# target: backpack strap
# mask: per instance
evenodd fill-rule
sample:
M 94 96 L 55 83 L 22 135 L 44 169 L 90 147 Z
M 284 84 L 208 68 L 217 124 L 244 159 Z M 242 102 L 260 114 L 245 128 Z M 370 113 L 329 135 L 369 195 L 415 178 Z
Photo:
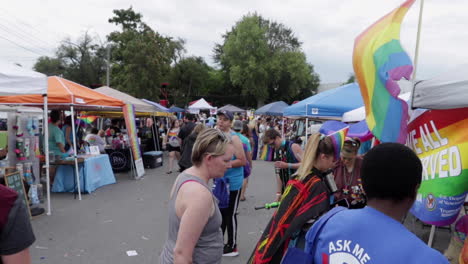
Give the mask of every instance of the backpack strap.
M 314 223 L 311 229 L 307 232 L 306 237 L 306 247 L 305 251 L 298 248 L 288 248 L 288 249 L 281 262 L 283 264 L 310 264 L 314 262 L 315 242 L 316 239 L 327 222 L 331 217 L 340 212 L 348 209 L 344 207 L 339 206 L 332 209 L 328 212 L 320 217 L 319 220 Z

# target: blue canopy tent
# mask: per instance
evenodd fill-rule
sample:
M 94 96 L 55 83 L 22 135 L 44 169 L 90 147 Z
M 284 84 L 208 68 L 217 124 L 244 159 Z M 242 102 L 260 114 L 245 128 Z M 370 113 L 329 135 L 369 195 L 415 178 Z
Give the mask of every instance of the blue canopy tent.
M 168 108 L 165 107 L 158 103 L 145 99 L 140 99 L 143 101 L 159 109 L 160 112 L 170 112 Z
M 306 117 L 326 119 L 336 119 L 340 120 L 345 112 L 364 106 L 358 83 L 352 83 L 350 84 L 344 85 L 318 94 L 305 99 L 284 109 L 284 116 L 291 117 Z
M 279 116 L 283 116 L 283 113 L 284 109 L 288 107 L 288 104 L 282 101 L 276 101 L 278 102 L 274 102 L 261 107 L 255 111 L 254 115 L 264 115 Z
M 174 113 L 185 112 L 185 109 L 174 106 L 171 106 L 169 109 L 169 111 Z

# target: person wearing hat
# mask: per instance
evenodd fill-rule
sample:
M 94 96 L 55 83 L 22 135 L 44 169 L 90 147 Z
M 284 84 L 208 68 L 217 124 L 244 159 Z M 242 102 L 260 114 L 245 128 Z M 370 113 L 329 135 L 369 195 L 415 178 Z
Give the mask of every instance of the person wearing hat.
M 227 136 L 230 138 L 234 147 L 234 154 L 231 163 L 231 168 L 226 171 L 224 178 L 228 181 L 230 190 L 229 199 L 229 206 L 226 208 L 221 208 L 222 219 L 222 223 L 221 227 L 224 235 L 227 228 L 228 240 L 224 247 L 223 256 L 235 256 L 239 255 L 237 248 L 237 217 L 236 213 L 240 197 L 244 176 L 244 167 L 247 163 L 246 158 L 240 137 L 233 131 L 231 129 L 234 116 L 231 112 L 224 110 L 217 112 L 217 128 Z
M 236 134 L 241 140 L 246 158 L 247 159 L 247 163 L 244 167 L 244 178 L 241 192 L 240 201 L 244 201 L 246 200 L 245 196 L 245 192 L 247 187 L 248 181 L 248 177 L 250 176 L 252 164 L 252 148 L 249 139 L 241 133 L 244 127 L 244 123 L 243 122 L 239 120 L 235 120 L 233 124 L 233 129 L 236 133 Z
M 277 189 L 276 196 L 276 201 L 279 201 L 286 187 L 287 183 L 291 178 L 291 177 L 296 171 L 300 167 L 303 156 L 303 151 L 299 144 L 298 144 L 293 141 L 287 140 L 281 137 L 280 131 L 270 128 L 265 133 L 263 140 L 264 144 L 268 145 L 274 148 L 276 152 L 275 157 L 275 161 L 274 165 L 276 174 Z
M 336 201 L 344 199 L 346 200 L 350 208 L 354 209 L 359 208 L 363 208 L 366 204 L 366 197 L 362 185 L 361 175 L 360 174 L 362 162 L 363 161 L 362 157 L 357 155 L 359 149 L 361 144 L 360 140 L 357 138 L 352 138 L 346 137 L 343 147 L 340 154 L 341 158 L 334 170 L 335 181 L 339 190 L 335 194 Z

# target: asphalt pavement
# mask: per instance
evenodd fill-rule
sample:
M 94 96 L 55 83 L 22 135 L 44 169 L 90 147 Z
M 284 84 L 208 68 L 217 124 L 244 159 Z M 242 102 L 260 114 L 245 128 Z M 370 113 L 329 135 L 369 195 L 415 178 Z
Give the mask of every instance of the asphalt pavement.
M 45 264 L 134 264 L 158 263 L 158 258 L 167 235 L 167 206 L 171 187 L 178 173 L 166 174 L 165 166 L 155 169 L 147 169 L 145 177 L 140 180 L 134 180 L 126 173 L 116 175 L 117 183 L 100 188 L 91 194 L 82 195 L 82 201 L 74 200 L 73 194 L 68 193 L 52 194 L 52 216 L 43 215 L 35 218 L 32 222 L 37 241 L 31 246 L 32 263 Z M 254 207 L 272 201 L 275 195 L 275 182 L 273 164 L 269 162 L 259 161 L 254 161 L 254 166 L 246 196 L 248 200 L 240 202 L 239 211 L 238 248 L 240 255 L 236 257 L 223 257 L 223 263 L 246 263 L 259 237 L 273 212 L 269 210 L 254 210 Z M 427 240 L 430 229 L 408 217 L 407 226 L 421 237 Z M 449 230 L 437 230 L 434 247 L 441 251 L 447 247 L 449 236 Z

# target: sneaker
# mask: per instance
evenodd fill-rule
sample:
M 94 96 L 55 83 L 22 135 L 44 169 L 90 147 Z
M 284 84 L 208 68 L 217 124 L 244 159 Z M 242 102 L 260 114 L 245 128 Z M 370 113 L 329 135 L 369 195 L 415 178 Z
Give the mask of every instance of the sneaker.
M 223 256 L 234 257 L 239 255 L 239 251 L 238 253 L 236 246 L 232 247 L 228 245 L 225 245 L 224 248 L 223 252 Z

